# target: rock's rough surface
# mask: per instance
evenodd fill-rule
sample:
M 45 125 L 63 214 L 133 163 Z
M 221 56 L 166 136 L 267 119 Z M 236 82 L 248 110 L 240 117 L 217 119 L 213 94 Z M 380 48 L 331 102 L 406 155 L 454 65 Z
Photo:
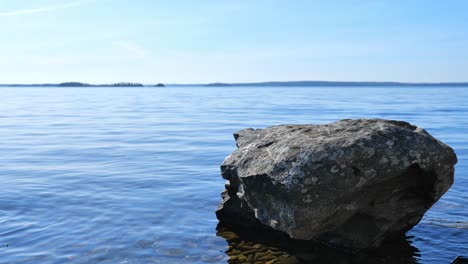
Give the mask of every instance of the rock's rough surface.
M 244 129 L 234 134 L 238 149 L 225 159 L 221 166 L 222 176 L 227 180 L 222 202 L 217 211 L 217 217 L 225 224 L 236 227 L 264 227 L 288 234 L 291 238 L 305 240 L 316 240 L 338 246 L 361 249 L 376 248 L 387 238 L 402 234 L 418 223 L 426 211 L 449 189 L 453 182 L 454 165 L 457 161 L 454 151 L 448 146 L 433 137 L 424 130 L 405 122 L 379 119 L 359 119 L 355 120 L 344 120 L 324 125 L 282 125 L 261 129 Z

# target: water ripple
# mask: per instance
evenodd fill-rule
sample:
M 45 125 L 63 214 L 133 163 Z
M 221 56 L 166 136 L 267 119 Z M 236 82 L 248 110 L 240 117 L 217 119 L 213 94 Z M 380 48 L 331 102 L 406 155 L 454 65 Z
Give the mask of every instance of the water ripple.
M 0 175 L 2 182 L 0 197 L 0 263 L 226 263 L 228 244 L 224 238 L 216 236 L 217 221 L 214 214 L 224 182 L 219 175 L 219 163 L 236 148 L 231 133 L 247 127 L 257 128 L 284 123 L 324 123 L 346 118 L 375 117 L 406 120 L 424 128 L 453 147 L 458 155 L 455 184 L 445 196 L 428 212 L 419 225 L 408 233 L 414 260 L 423 263 L 447 263 L 456 256 L 468 253 L 466 189 L 468 185 L 468 120 L 468 88 L 268 88 L 238 87 L 214 88 L 193 87 L 184 89 L 172 88 L 163 89 L 141 88 L 117 89 L 24 88 L 18 89 L 2 88 L 0 110 Z

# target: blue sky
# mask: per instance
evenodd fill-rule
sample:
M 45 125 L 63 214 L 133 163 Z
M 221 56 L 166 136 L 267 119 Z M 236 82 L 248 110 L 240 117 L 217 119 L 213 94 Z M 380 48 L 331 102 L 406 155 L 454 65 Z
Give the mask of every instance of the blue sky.
M 372 0 L 367 1 L 257 0 L 218 1 L 212 0 L 164 0 L 24 0 L 18 1 L 0 0 L 0 83 L 33 83 L 75 81 L 102 83 L 125 81 L 148 83 L 164 82 L 171 83 L 233 82 L 305 80 L 442 82 L 453 81 L 468 81 L 468 1 L 426 1 Z

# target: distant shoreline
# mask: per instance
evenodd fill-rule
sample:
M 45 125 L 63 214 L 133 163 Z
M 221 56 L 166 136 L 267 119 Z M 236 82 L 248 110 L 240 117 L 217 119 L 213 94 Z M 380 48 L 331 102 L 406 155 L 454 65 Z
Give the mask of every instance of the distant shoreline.
M 426 87 L 431 86 L 446 86 L 463 87 L 468 86 L 468 82 L 458 82 L 436 83 L 416 83 L 394 82 L 356 82 L 334 81 L 301 81 L 279 82 L 274 81 L 272 82 L 242 83 L 212 83 L 203 86 L 218 87 L 241 86 L 245 86 L 264 87 L 262 86 L 274 87 L 278 86 L 285 87 L 334 87 L 338 86 L 349 87 L 381 87 L 404 86 L 422 86 Z
M 221 82 L 204 84 L 164 84 L 160 83 L 154 84 L 128 83 L 100 84 L 92 84 L 77 82 L 56 83 L 33 84 L 0 84 L 0 87 L 167 87 L 165 86 L 174 87 L 201 86 L 204 87 L 468 87 L 468 82 L 454 82 L 432 83 L 383 82 L 356 82 L 334 81 L 288 81 L 284 82 L 280 81 L 272 81 L 270 82 L 236 83 L 219 83 Z
M 161 83 L 159 83 L 152 85 L 144 85 L 140 83 L 127 82 L 123 82 L 108 84 L 91 84 L 79 82 L 66 82 L 62 83 L 55 83 L 33 84 L 0 84 L 0 87 L 143 87 L 148 86 L 161 87 L 165 87 L 165 85 Z

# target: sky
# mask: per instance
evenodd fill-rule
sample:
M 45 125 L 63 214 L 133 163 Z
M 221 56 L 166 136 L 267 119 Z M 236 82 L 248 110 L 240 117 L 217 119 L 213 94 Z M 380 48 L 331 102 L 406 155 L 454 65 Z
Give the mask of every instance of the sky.
M 433 1 L 425 0 L 344 0 L 340 1 L 300 0 L 289 1 L 281 0 L 138 0 L 0 0 L 0 83 L 48 83 L 74 81 L 91 83 L 138 82 L 148 84 L 161 82 L 170 83 L 244 82 L 310 80 L 349 81 L 453 82 L 468 81 L 468 1 L 462 0 Z

